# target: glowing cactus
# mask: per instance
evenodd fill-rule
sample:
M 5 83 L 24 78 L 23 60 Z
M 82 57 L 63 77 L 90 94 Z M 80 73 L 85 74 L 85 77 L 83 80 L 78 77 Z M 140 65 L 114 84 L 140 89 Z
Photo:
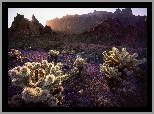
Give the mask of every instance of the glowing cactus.
M 12 51 L 8 52 L 8 56 L 11 57 L 17 58 L 17 61 L 18 59 L 21 63 L 23 60 L 23 58 L 21 52 L 18 50 L 12 49 L 10 50 Z
M 122 49 L 121 53 L 117 48 L 113 47 L 111 52 L 110 50 L 108 53 L 105 50 L 102 54 L 104 55 L 104 59 L 105 63 L 103 64 L 104 65 L 100 64 L 100 72 L 104 73 L 105 75 L 105 79 L 106 79 L 111 82 L 110 80 L 117 79 L 121 81 L 125 78 L 126 75 L 130 75 L 133 71 L 135 69 L 139 69 L 136 66 L 145 62 L 146 60 L 145 58 L 141 60 L 137 60 L 136 58 L 138 55 L 139 54 L 135 53 L 132 55 L 129 54 L 126 50 L 126 48 L 122 48 Z
M 132 68 L 136 68 L 136 66 L 145 62 L 147 60 L 144 58 L 141 60 L 134 59 L 139 55 L 136 53 L 135 53 L 132 55 L 129 54 L 126 50 L 126 48 L 122 48 L 121 54 L 117 48 L 113 47 L 111 52 L 110 50 L 109 52 L 109 56 L 108 54 L 105 50 L 102 54 L 104 55 L 104 59 L 105 63 L 111 66 L 118 68 L 129 68 L 126 70 L 122 70 L 124 71 L 128 74 L 130 74 L 130 71 L 128 69 Z
M 81 73 L 81 69 L 82 70 L 84 65 L 86 64 L 86 60 L 82 58 L 78 57 L 75 61 L 74 63 L 76 67 L 77 67 L 79 71 L 78 75 L 82 74 Z
M 59 55 L 59 51 L 53 50 L 49 50 L 49 54 L 53 56 L 58 56 Z
M 23 88 L 22 97 L 26 102 L 35 102 L 33 103 L 40 102 L 48 101 L 49 105 L 51 106 L 55 106 L 57 102 L 57 101 L 53 103 L 49 102 L 53 96 L 52 96 L 54 92 L 54 96 L 56 100 L 56 95 L 60 100 L 59 96 L 60 97 L 59 95 L 63 89 L 58 89 L 59 92 L 56 92 L 58 88 L 62 86 L 62 82 L 68 78 L 68 76 L 66 73 L 65 76 L 61 70 L 61 69 L 63 65 L 62 63 L 57 63 L 57 65 L 54 65 L 54 63 L 48 63 L 48 61 L 44 60 L 40 63 L 36 62 L 38 63 L 33 62 L 33 63 L 28 62 L 23 65 L 25 66 L 19 66 L 12 69 L 8 71 L 8 74 L 11 76 L 12 82 L 14 85 L 19 86 Z
M 117 48 L 113 47 L 111 52 L 110 50 L 109 52 L 109 56 L 105 50 L 102 54 L 104 55 L 104 59 L 105 63 L 112 64 L 121 68 L 121 67 L 125 66 L 134 67 L 145 62 L 146 61 L 145 57 L 143 60 L 139 60 L 135 59 L 138 55 L 139 54 L 135 53 L 132 55 L 129 54 L 126 50 L 126 48 L 122 48 L 121 54 Z
M 121 78 L 119 76 L 121 75 L 121 71 L 120 73 L 116 67 L 109 67 L 109 65 L 104 63 L 103 66 L 101 63 L 100 66 L 100 71 L 104 73 L 110 78 L 112 78 L 113 77 L 119 79 L 117 80 L 121 80 Z
M 86 64 L 86 60 L 79 57 L 75 60 L 74 64 L 78 67 L 80 66 L 84 66 Z
M 59 51 L 53 50 L 49 50 L 49 52 L 48 52 L 51 58 L 51 59 L 55 59 L 55 62 L 57 62 L 58 54 L 59 56 Z

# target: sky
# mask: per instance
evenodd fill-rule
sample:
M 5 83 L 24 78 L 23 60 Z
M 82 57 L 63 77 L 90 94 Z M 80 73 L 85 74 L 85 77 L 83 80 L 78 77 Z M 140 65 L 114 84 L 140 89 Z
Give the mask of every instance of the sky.
M 87 14 L 91 12 L 92 13 L 95 11 L 93 10 L 100 11 L 105 11 L 114 13 L 116 9 L 119 9 L 117 8 L 8 8 L 8 28 L 10 28 L 12 24 L 13 20 L 14 22 L 14 17 L 18 16 L 17 15 L 17 13 L 21 15 L 24 15 L 24 18 L 26 18 L 30 20 L 32 19 L 32 15 L 34 14 L 36 18 L 39 22 L 40 23 L 44 26 L 45 26 L 47 20 L 50 20 L 56 18 L 56 17 L 61 18 L 64 16 L 68 15 L 72 15 L 79 14 L 77 15 Z M 132 10 L 133 15 L 139 16 L 138 15 L 142 16 L 146 15 L 147 17 L 147 8 L 131 8 Z M 120 8 L 121 10 L 126 8 Z

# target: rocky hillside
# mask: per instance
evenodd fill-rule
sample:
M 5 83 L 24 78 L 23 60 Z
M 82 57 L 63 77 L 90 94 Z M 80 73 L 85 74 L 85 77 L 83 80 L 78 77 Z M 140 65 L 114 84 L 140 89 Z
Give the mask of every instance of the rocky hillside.
M 24 18 L 24 15 L 21 15 L 17 13 L 17 15 L 14 19 L 10 28 L 8 28 L 8 47 L 11 48 L 23 48 L 36 47 L 45 45 L 45 43 L 48 44 L 50 40 L 54 40 L 54 39 L 53 35 L 57 33 L 53 32 L 50 26 L 45 26 L 45 27 L 35 18 L 34 13 L 32 16 L 32 20 L 27 20 L 29 19 Z
M 147 19 L 145 19 L 142 23 L 143 27 L 139 28 L 129 24 L 129 25 L 126 26 L 122 25 L 121 21 L 117 18 L 108 18 L 108 19 L 100 23 L 94 27 L 83 33 L 79 35 L 78 34 L 78 38 L 82 38 L 82 40 L 81 42 L 91 43 L 93 42 L 94 44 L 117 45 L 126 45 L 126 44 L 131 45 L 138 44 L 136 45 L 140 46 L 138 45 L 143 46 L 143 42 L 145 47 L 146 45 L 146 41 L 147 37 L 146 28 Z
M 68 34 L 79 34 L 84 32 L 90 29 L 91 28 L 95 27 L 95 26 L 103 21 L 107 20 L 109 18 L 118 18 L 121 22 L 123 26 L 128 26 L 129 24 L 134 26 L 135 27 L 142 28 L 143 26 L 143 21 L 148 17 L 146 16 L 137 16 L 133 15 L 131 8 L 124 8 L 126 9 L 122 9 L 122 11 L 119 9 L 117 9 L 114 13 L 110 12 L 102 11 L 95 11 L 92 13 L 85 14 L 79 15 L 69 15 L 63 16 L 63 17 L 59 19 L 60 18 L 54 18 L 56 19 L 46 21 L 46 25 L 50 26 L 53 30 L 58 31 L 64 32 Z
M 86 45 L 89 44 L 99 45 L 110 46 L 118 45 L 116 46 L 128 46 L 147 47 L 146 40 L 147 42 L 147 19 L 144 19 L 144 20 L 140 22 L 139 27 L 135 25 L 131 24 L 126 25 L 118 18 L 107 18 L 106 20 L 102 21 L 99 23 L 95 21 L 91 21 L 93 25 L 93 27 L 89 27 L 92 26 L 87 22 L 85 22 L 85 20 L 78 21 L 80 22 L 78 23 L 80 27 L 78 34 L 73 34 L 74 33 L 70 30 L 74 30 L 72 29 L 67 28 L 68 31 L 72 34 L 68 34 L 68 33 L 64 31 L 67 29 L 61 29 L 61 31 L 57 31 L 52 28 L 49 26 L 45 26 L 45 27 L 36 19 L 34 15 L 32 15 L 32 20 L 25 19 L 23 15 L 17 14 L 17 15 L 12 23 L 12 25 L 8 30 L 8 47 L 11 48 L 20 48 L 29 49 L 27 48 L 34 49 L 47 49 L 45 50 L 61 48 L 62 49 L 70 44 L 72 45 L 71 48 L 76 45 L 74 44 L 82 43 Z M 61 27 L 66 25 L 69 26 L 69 24 L 65 24 L 61 23 Z M 77 29 L 75 24 L 72 24 L 72 28 L 73 27 Z M 99 18 L 95 18 L 92 20 L 96 20 Z M 84 25 L 88 25 L 86 29 Z M 81 33 L 80 34 L 81 31 L 85 31 Z M 67 21 L 70 19 L 66 20 L 68 19 L 64 20 Z M 79 24 L 81 22 L 83 24 Z
M 18 14 L 16 15 L 18 16 L 14 17 L 14 21 L 12 22 L 12 26 L 8 29 L 9 33 L 8 31 L 8 36 L 12 38 L 14 37 L 18 38 L 19 37 L 34 37 L 39 36 L 43 34 L 52 34 L 52 30 L 50 26 L 45 26 L 45 27 L 40 23 L 39 22 L 35 17 L 36 16 L 32 15 L 32 20 L 29 20 L 23 17 L 25 16 Z

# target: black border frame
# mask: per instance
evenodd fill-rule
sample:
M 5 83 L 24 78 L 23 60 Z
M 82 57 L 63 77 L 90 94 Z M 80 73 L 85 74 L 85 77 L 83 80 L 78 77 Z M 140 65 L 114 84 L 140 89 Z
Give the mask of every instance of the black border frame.
M 149 49 L 152 49 L 152 2 L 84 2 L 86 3 L 82 2 L 2 2 L 2 53 L 3 51 L 2 58 L 2 69 L 3 73 L 2 80 L 2 112 L 152 112 L 152 57 L 152 50 Z M 7 41 L 5 41 L 7 36 L 8 26 L 8 8 L 52 8 L 50 7 L 55 8 L 103 8 L 114 8 L 121 7 L 130 8 L 128 7 L 135 8 L 147 8 L 147 19 L 148 17 L 147 26 L 148 37 L 147 41 L 148 43 L 147 48 L 148 58 L 147 63 L 148 69 L 147 67 L 148 73 L 148 78 L 147 76 L 148 82 L 148 92 L 147 94 L 148 98 L 147 107 L 99 107 L 91 107 L 87 108 L 83 107 L 74 107 L 76 108 L 70 107 L 66 107 L 68 108 L 62 107 L 42 108 L 38 107 L 40 108 L 14 108 L 8 107 L 7 93 L 7 83 L 5 83 L 7 80 L 7 76 L 3 76 L 8 74 L 7 67 L 7 65 L 4 60 L 7 56 Z

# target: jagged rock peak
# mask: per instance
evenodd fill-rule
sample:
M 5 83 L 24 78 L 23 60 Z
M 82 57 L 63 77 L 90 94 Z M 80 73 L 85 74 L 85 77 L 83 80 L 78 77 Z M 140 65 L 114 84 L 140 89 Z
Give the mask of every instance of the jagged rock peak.
M 131 8 L 125 8 L 125 10 L 130 10 L 131 12 Z
M 113 13 L 117 14 L 121 13 L 121 10 L 118 8 L 119 9 L 115 9 L 117 10 Z
M 33 13 L 32 17 L 32 21 L 39 23 L 39 22 L 35 17 Z
M 24 15 L 21 15 L 17 13 L 17 16 L 13 18 L 15 19 L 13 20 L 19 19 L 17 20 L 21 19 L 24 19 Z
M 29 19 L 24 18 L 24 15 L 21 15 L 17 13 L 17 15 L 18 16 L 14 17 L 14 21 L 13 21 L 9 31 L 9 36 L 12 37 L 23 37 L 23 36 L 25 37 L 30 36 L 28 37 L 33 37 L 41 35 L 48 34 L 49 32 L 49 35 L 52 31 L 51 27 L 47 26 L 45 27 L 40 23 L 39 22 L 35 17 L 33 13 L 32 18 L 32 20 L 27 20 Z
M 122 9 L 122 13 L 128 15 L 133 15 L 131 8 L 124 8 L 126 9 Z
M 34 13 L 32 16 L 32 19 L 35 19 Z

